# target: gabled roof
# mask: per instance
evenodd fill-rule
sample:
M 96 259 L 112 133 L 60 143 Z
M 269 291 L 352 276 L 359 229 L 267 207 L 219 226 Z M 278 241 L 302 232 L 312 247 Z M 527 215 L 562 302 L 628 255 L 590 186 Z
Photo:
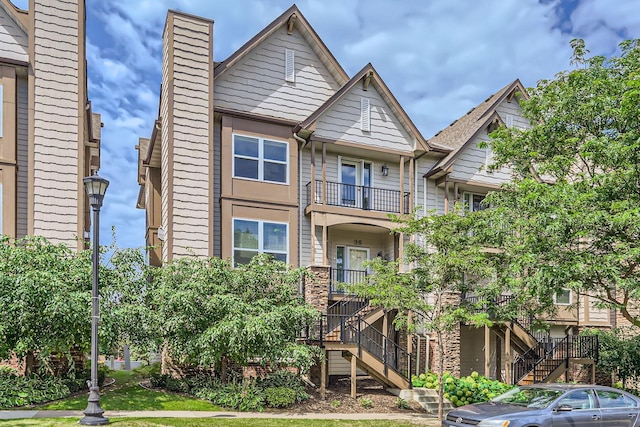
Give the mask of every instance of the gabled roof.
M 0 5 L 15 21 L 24 32 L 26 34 L 28 34 L 29 20 L 28 15 L 28 11 L 20 9 L 16 6 L 9 0 L 0 0 Z
M 517 91 L 526 99 L 528 98 L 527 92 L 518 78 L 496 93 L 492 95 L 483 102 L 471 110 L 464 116 L 455 121 L 428 140 L 429 145 L 437 145 L 449 147 L 453 150 L 449 155 L 442 159 L 428 172 L 423 176 L 428 177 L 449 169 L 457 157 L 475 137 L 479 132 L 495 120 L 502 121 L 495 109 L 506 99 L 511 99 Z
M 227 69 L 247 55 L 250 51 L 261 43 L 281 27 L 291 25 L 302 35 L 322 62 L 332 75 L 339 85 L 343 85 L 348 80 L 348 76 L 336 59 L 315 31 L 304 17 L 295 4 L 294 4 L 266 27 L 247 42 L 224 61 L 215 64 L 214 71 L 215 79 L 225 73 Z
M 375 70 L 371 63 L 368 63 L 362 70 L 355 75 L 332 96 L 304 121 L 297 126 L 294 131 L 297 132 L 302 129 L 308 129 L 326 112 L 338 101 L 343 97 L 357 84 L 365 78 L 369 79 L 370 84 L 375 85 L 383 99 L 392 109 L 395 115 L 400 121 L 407 131 L 410 134 L 415 138 L 416 144 L 415 150 L 420 151 L 438 151 L 446 153 L 450 151 L 447 148 L 438 146 L 434 147 L 430 146 L 399 103 L 390 90 Z

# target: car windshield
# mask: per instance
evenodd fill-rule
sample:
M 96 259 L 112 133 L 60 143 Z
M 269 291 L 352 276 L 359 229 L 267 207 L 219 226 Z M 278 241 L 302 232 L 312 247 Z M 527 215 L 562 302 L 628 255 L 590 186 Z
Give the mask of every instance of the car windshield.
M 515 405 L 533 408 L 545 408 L 548 406 L 564 392 L 559 390 L 542 388 L 521 388 L 517 387 L 493 399 L 492 402 Z

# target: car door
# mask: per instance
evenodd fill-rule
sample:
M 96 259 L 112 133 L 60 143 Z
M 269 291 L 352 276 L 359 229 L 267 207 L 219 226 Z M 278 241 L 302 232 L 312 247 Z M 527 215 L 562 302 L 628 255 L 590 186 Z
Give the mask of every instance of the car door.
M 586 389 L 569 392 L 558 401 L 552 418 L 553 422 L 553 427 L 601 427 L 601 415 L 600 410 L 597 406 L 593 390 Z
M 612 390 L 596 390 L 596 393 L 601 411 L 602 417 L 602 426 L 619 427 L 633 427 L 636 422 L 640 408 L 638 407 L 637 402 L 633 399 L 620 392 Z

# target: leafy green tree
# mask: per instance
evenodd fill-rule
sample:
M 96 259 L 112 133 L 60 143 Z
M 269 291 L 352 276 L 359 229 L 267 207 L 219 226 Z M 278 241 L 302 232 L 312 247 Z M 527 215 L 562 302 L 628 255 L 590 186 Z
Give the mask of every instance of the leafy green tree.
M 634 309 L 640 293 L 640 40 L 622 42 L 620 55 L 607 59 L 601 56 L 589 57 L 583 41 L 573 40 L 575 69 L 558 73 L 553 80 L 542 80 L 531 90 L 529 99 L 521 100 L 524 115 L 531 123 L 531 129 L 501 128 L 492 134 L 491 148 L 494 154 L 493 170 L 506 166 L 513 168 L 514 180 L 487 198 L 493 209 L 484 212 L 493 227 L 492 243 L 503 249 L 508 266 L 500 279 L 507 289 L 530 294 L 531 298 L 552 311 L 554 294 L 567 288 L 592 297 L 603 307 L 616 308 L 633 325 L 640 326 L 639 312 Z
M 89 252 L 74 252 L 64 245 L 54 245 L 42 238 L 29 237 L 15 241 L 7 237 L 0 237 L 0 360 L 9 358 L 14 354 L 20 358 L 26 357 L 26 371 L 31 372 L 36 358 L 45 366 L 50 355 L 66 355 L 70 358 L 70 350 L 74 348 L 87 349 L 90 343 L 91 261 Z
M 490 279 L 495 276 L 496 255 L 482 247 L 476 213 L 472 212 L 463 213 L 462 208 L 459 204 L 453 212 L 443 215 L 433 213 L 421 218 L 415 215 L 405 218 L 395 218 L 401 224 L 396 231 L 419 237 L 417 242 L 407 245 L 405 262 L 412 268 L 405 272 L 397 262 L 387 262 L 381 259 L 375 259 L 368 263 L 373 272 L 364 283 L 351 286 L 350 290 L 363 297 L 369 298 L 372 305 L 380 305 L 389 310 L 397 310 L 398 314 L 393 321 L 397 329 L 406 328 L 411 330 L 417 322 L 436 334 L 436 343 L 440 356 L 438 370 L 440 379 L 444 378 L 445 339 L 463 322 L 477 326 L 491 324 L 487 312 L 477 309 L 495 298 L 495 289 L 490 285 Z M 464 294 L 473 291 L 477 298 L 475 305 L 461 304 L 460 298 Z M 439 386 L 439 418 L 443 417 L 443 385 L 441 380 Z M 488 286 L 478 287 L 477 283 L 486 283 Z
M 312 364 L 317 352 L 315 348 L 296 343 L 296 338 L 304 325 L 312 322 L 319 315 L 314 308 L 300 300 L 297 293 L 297 288 L 303 269 L 288 269 L 285 264 L 258 254 L 249 264 L 232 268 L 229 262 L 217 259 L 182 258 L 164 266 L 153 279 L 154 287 L 151 303 L 159 343 L 163 343 L 172 361 L 203 366 L 214 366 L 220 369 L 222 378 L 226 378 L 226 367 L 228 363 L 245 364 L 252 360 L 260 360 L 273 366 L 281 365 L 296 366 L 306 371 Z
M 613 374 L 622 381 L 624 388 L 631 380 L 637 385 L 637 380 L 640 376 L 640 338 L 635 331 L 628 330 L 631 328 L 617 328 L 613 330 L 600 330 L 594 329 L 585 331 L 583 335 L 594 335 L 598 336 L 599 346 L 599 353 L 598 368 L 604 372 Z

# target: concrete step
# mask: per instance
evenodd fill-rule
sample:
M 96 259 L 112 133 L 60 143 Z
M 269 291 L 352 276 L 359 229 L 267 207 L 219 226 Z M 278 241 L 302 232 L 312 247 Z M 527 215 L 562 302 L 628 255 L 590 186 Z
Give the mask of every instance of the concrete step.
M 421 405 L 428 413 L 438 413 L 438 393 L 436 389 L 418 388 L 415 388 L 407 390 L 388 389 L 402 399 L 415 401 Z M 443 399 L 443 409 L 445 413 L 455 408 L 452 402 L 446 399 Z

